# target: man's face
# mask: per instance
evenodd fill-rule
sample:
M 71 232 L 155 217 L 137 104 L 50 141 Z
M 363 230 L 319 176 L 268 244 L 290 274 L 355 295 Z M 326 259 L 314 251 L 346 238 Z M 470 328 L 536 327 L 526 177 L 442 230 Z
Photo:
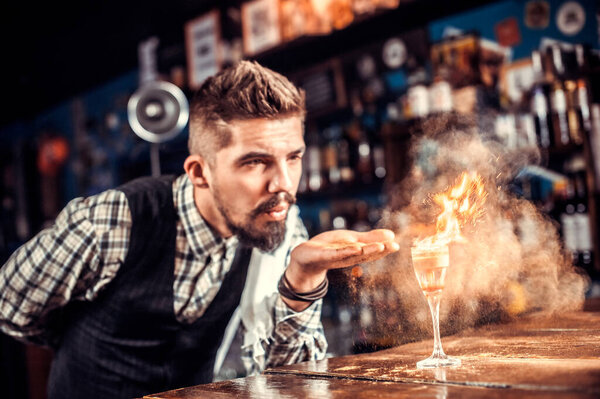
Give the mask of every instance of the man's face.
M 295 197 L 302 170 L 302 158 L 305 147 L 303 136 L 303 123 L 301 117 L 290 117 L 283 119 L 258 119 L 234 121 L 229 124 L 232 132 L 232 144 L 216 152 L 208 178 L 214 204 L 223 222 L 230 232 L 237 235 L 241 242 L 269 252 L 280 245 L 285 235 L 285 223 L 290 205 L 295 202 Z

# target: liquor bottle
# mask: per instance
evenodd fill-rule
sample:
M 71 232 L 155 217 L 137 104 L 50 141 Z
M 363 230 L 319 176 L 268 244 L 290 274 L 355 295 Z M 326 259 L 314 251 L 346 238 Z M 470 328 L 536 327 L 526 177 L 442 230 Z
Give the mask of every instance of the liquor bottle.
M 576 236 L 578 259 L 578 265 L 586 269 L 590 269 L 593 264 L 593 244 L 591 234 L 591 227 L 587 204 L 588 200 L 587 195 L 587 191 L 585 185 L 585 171 L 581 170 L 574 173 L 575 195 L 575 210 L 574 221 Z
M 320 191 L 323 187 L 323 179 L 321 173 L 321 151 L 319 145 L 319 140 L 318 131 L 314 130 L 309 130 L 306 140 L 307 144 L 305 159 L 305 171 L 307 179 L 307 187 L 309 191 Z
M 342 184 L 347 185 L 351 184 L 354 180 L 355 174 L 351 164 L 350 148 L 350 144 L 345 135 L 341 135 L 337 143 L 337 154 L 338 162 L 340 173 L 340 177 Z
M 570 138 L 567 111 L 567 99 L 563 85 L 562 79 L 565 72 L 562 60 L 562 52 L 559 45 L 552 45 L 549 49 L 548 53 L 551 58 L 553 67 L 553 79 L 550 96 L 551 114 L 552 125 L 554 130 L 556 144 L 560 146 L 566 146 L 571 142 Z
M 561 211 L 560 218 L 561 231 L 565 249 L 571 256 L 572 263 L 576 264 L 579 257 L 578 250 L 576 216 L 575 218 L 576 207 L 574 200 L 574 188 L 572 179 L 568 179 L 564 188 L 564 190 L 560 190 L 559 193 L 558 198 L 555 203 L 560 210 Z
M 366 117 L 365 106 L 361 100 L 359 95 L 354 94 L 351 98 L 352 109 L 354 116 L 346 128 L 346 134 L 350 141 L 350 149 L 351 155 L 350 159 L 356 172 L 356 176 L 355 180 L 361 183 L 372 183 L 373 178 L 372 148 L 364 122 L 370 118 Z
M 570 143 L 570 139 L 567 115 L 567 104 L 565 92 L 562 83 L 559 81 L 555 81 L 552 86 L 551 95 L 551 116 L 552 124 L 555 135 L 555 142 L 559 145 L 566 146 Z
M 535 126 L 533 115 L 529 113 L 524 112 L 518 114 L 517 119 L 518 145 L 519 148 L 534 147 L 537 145 L 537 142 Z
M 585 134 L 591 132 L 591 117 L 590 104 L 588 92 L 588 85 L 587 78 L 590 74 L 586 51 L 583 45 L 577 44 L 575 48 L 576 67 L 577 99 L 578 112 L 580 119 L 580 124 Z
M 426 117 L 429 113 L 429 99 L 428 88 L 423 84 L 417 84 L 408 88 L 406 96 L 406 103 L 404 114 L 407 119 L 420 119 Z
M 350 157 L 349 158 L 352 169 L 356 172 L 353 180 L 362 183 L 372 183 L 372 154 L 371 147 L 367 135 L 358 118 L 354 118 L 346 127 L 346 135 L 349 140 L 348 144 Z
M 383 179 L 386 175 L 385 153 L 384 144 L 381 137 L 382 125 L 386 120 L 386 114 L 379 105 L 378 100 L 383 96 L 383 89 L 378 90 L 374 88 L 378 85 L 371 85 L 370 90 L 365 92 L 363 96 L 363 107 L 364 111 L 360 119 L 365 134 L 363 143 L 359 144 L 360 151 L 360 145 L 364 145 L 368 144 L 370 148 L 370 173 L 373 175 L 368 179 L 363 178 L 363 182 L 370 182 L 374 180 Z M 365 95 L 370 91 L 371 95 Z M 364 162 L 368 161 L 365 158 Z M 369 173 L 367 170 L 365 173 Z
M 385 145 L 383 139 L 383 130 L 385 125 L 388 121 L 388 117 L 386 112 L 380 113 L 378 112 L 376 116 L 379 122 L 369 133 L 372 150 L 373 173 L 376 180 L 383 180 L 387 174 L 386 158 Z
M 453 109 L 452 88 L 449 82 L 440 74 L 434 78 L 434 80 L 429 88 L 429 110 L 432 114 L 436 114 L 451 112 Z
M 591 179 L 592 183 L 591 187 L 597 204 L 595 208 L 600 210 L 600 141 L 600 104 L 593 104 L 590 106 L 591 122 L 591 128 L 589 132 L 589 146 L 592 163 L 592 172 Z
M 322 149 L 322 158 L 324 175 L 330 187 L 335 187 L 340 183 L 341 177 L 341 172 L 338 163 L 338 155 L 337 151 L 339 137 L 341 134 L 341 129 L 336 126 L 331 126 L 323 130 L 323 137 L 325 141 L 325 144 Z
M 385 150 L 383 142 L 380 140 L 375 140 L 373 143 L 373 171 L 375 178 L 380 179 L 384 179 L 387 173 L 386 167 L 385 156 Z
M 550 122 L 548 102 L 549 86 L 545 80 L 542 57 L 540 51 L 533 51 L 531 56 L 532 60 L 532 65 L 534 76 L 534 82 L 531 93 L 531 112 L 533 116 L 538 143 L 541 148 L 548 148 L 554 146 L 554 137 Z
M 580 108 L 578 102 L 578 84 L 576 80 L 571 79 L 567 79 L 564 83 L 566 93 L 567 107 L 567 117 L 568 129 L 570 141 L 577 145 L 581 145 L 583 142 L 583 134 L 581 122 L 582 118 L 580 116 Z
M 580 125 L 585 133 L 589 134 L 592 129 L 591 115 L 591 111 L 588 93 L 588 88 L 586 80 L 583 78 L 579 78 L 577 81 L 577 98 L 578 114 L 580 118 Z
M 581 114 L 587 112 L 589 120 L 589 108 L 582 111 L 587 105 L 587 94 L 583 87 L 579 88 L 581 83 L 585 87 L 585 81 L 582 76 L 584 60 L 580 58 L 584 56 L 577 50 L 566 53 L 566 66 L 564 74 L 564 85 L 567 102 L 567 116 L 570 139 L 574 144 L 579 145 L 583 144 L 584 130 L 584 118 Z
M 372 158 L 372 149 L 366 133 L 364 129 L 360 129 L 359 134 L 359 139 L 357 145 L 357 161 L 356 168 L 358 175 L 359 180 L 363 183 L 370 183 L 373 181 Z
M 513 113 L 503 113 L 496 116 L 495 127 L 495 131 L 496 135 L 503 143 L 508 149 L 513 149 L 517 148 L 518 144 L 517 120 Z

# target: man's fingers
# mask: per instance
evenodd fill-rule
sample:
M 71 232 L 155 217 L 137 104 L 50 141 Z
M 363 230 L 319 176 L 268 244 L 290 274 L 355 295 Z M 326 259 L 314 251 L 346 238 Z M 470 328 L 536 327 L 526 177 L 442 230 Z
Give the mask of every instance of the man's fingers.
M 335 262 L 342 262 L 343 266 L 336 264 L 334 268 L 344 267 L 358 263 L 366 262 L 376 260 L 382 257 L 399 250 L 399 244 L 393 241 L 378 241 L 367 243 L 363 242 L 353 243 L 338 243 L 329 249 L 335 249 L 335 252 L 330 252 L 329 260 Z M 393 234 L 391 231 L 382 229 L 373 234 L 368 239 L 381 238 L 390 238 L 390 232 L 393 239 Z
M 364 245 L 356 243 L 351 244 L 334 248 L 335 253 L 332 253 L 331 256 L 337 260 L 346 258 L 347 257 L 356 256 L 362 254 L 363 252 Z
M 366 244 L 362 246 L 362 251 L 361 255 L 369 256 L 376 253 L 379 253 L 385 250 L 385 244 L 380 242 L 376 242 L 372 243 Z
M 380 241 L 368 243 L 363 244 L 362 249 L 362 255 L 366 256 L 370 256 L 374 254 L 380 254 L 384 255 L 399 250 L 399 244 L 395 242 L 390 240 Z M 386 233 L 390 230 L 379 230 L 383 236 L 390 236 Z M 393 239 L 393 232 L 392 237 Z
M 365 232 L 357 232 L 359 242 L 367 243 L 374 242 L 379 242 L 394 241 L 395 235 L 391 230 L 385 229 L 375 229 Z
M 334 230 L 322 233 L 314 237 L 313 240 L 330 244 L 341 243 L 349 244 L 358 242 L 363 243 L 382 242 L 393 241 L 395 237 L 393 231 L 386 229 L 376 229 L 365 232 L 361 232 L 349 230 Z
M 369 244 L 356 243 L 338 244 L 334 247 L 329 247 L 329 249 L 331 260 L 344 260 L 350 257 L 369 257 L 373 255 L 383 253 L 393 243 L 386 243 L 378 242 L 368 243 Z
M 363 253 L 362 249 L 364 245 L 357 243 L 337 243 L 320 247 L 315 248 L 307 247 L 307 251 L 311 252 L 306 256 L 312 259 L 317 252 L 319 254 L 315 260 L 322 264 L 322 262 L 336 262 L 351 257 L 359 256 Z
M 384 243 L 385 247 L 386 250 L 390 252 L 389 253 L 398 251 L 400 249 L 400 245 L 396 242 L 392 241 L 388 241 Z
M 362 247 L 362 251 L 342 258 L 338 258 L 337 261 L 332 261 L 327 268 L 332 269 L 342 268 L 355 265 L 357 264 L 371 262 L 377 260 L 397 251 L 399 249 L 399 245 L 394 242 L 389 242 L 385 243 L 375 243 L 364 245 Z

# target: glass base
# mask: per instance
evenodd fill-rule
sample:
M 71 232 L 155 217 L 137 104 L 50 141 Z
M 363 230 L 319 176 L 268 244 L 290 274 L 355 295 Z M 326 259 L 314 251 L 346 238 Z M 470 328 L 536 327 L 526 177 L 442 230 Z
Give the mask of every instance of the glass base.
M 430 356 L 429 358 L 417 362 L 417 368 L 421 369 L 424 368 L 450 367 L 455 366 L 461 366 L 461 360 L 457 358 L 447 356 L 439 357 Z

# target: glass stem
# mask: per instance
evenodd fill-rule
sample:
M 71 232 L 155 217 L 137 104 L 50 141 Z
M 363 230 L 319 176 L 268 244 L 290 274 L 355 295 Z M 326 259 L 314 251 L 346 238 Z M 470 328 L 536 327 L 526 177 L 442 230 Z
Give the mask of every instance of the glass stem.
M 434 346 L 433 350 L 432 357 L 436 358 L 445 357 L 441 342 L 439 324 L 440 293 L 435 294 L 427 295 L 427 299 L 430 309 L 432 317 L 433 326 L 434 342 Z

